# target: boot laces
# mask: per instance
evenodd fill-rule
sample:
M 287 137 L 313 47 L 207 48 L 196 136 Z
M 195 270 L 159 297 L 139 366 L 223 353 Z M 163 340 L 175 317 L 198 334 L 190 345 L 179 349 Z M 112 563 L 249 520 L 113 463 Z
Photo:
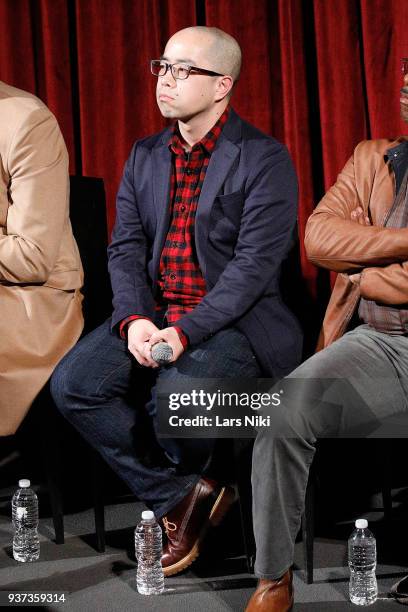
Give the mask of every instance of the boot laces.
M 166 535 L 169 535 L 169 532 L 172 531 L 176 531 L 177 529 L 177 524 L 172 522 L 168 521 L 167 517 L 164 517 L 163 520 L 163 524 L 165 528 Z

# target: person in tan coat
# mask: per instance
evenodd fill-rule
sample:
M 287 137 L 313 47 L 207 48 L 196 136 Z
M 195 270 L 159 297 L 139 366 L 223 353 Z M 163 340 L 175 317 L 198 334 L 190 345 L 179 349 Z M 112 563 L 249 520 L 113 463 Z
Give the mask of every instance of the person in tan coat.
M 270 416 L 271 426 L 259 430 L 254 447 L 252 476 L 253 496 L 253 523 L 257 549 L 255 571 L 260 581 L 246 608 L 246 612 L 288 612 L 293 606 L 292 566 L 295 539 L 300 527 L 310 466 L 314 456 L 316 440 L 321 437 L 408 436 L 408 141 L 405 136 L 394 140 L 373 140 L 360 143 L 332 186 L 307 221 L 305 244 L 309 260 L 338 274 L 324 320 L 317 353 L 292 372 L 289 377 L 278 383 L 282 404 Z M 408 124 L 408 74 L 400 96 L 401 117 Z
M 78 249 L 73 235 L 69 218 L 69 189 L 68 154 L 56 119 L 44 103 L 34 96 L 0 81 L 0 437 L 14 434 L 35 398 L 50 376 L 57 363 L 79 338 L 83 327 L 81 300 L 82 270 Z

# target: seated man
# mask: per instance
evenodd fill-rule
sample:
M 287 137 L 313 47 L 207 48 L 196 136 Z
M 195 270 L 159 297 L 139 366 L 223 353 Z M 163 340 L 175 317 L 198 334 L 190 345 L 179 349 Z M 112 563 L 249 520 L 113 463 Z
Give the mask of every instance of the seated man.
M 324 197 L 309 219 L 306 230 L 306 247 L 310 261 L 339 273 L 327 310 L 319 343 L 321 350 L 279 383 L 281 389 L 288 391 L 289 399 L 282 399 L 282 409 L 274 420 L 275 427 L 259 431 L 254 447 L 252 480 L 254 501 L 254 527 L 257 549 L 255 572 L 260 582 L 247 607 L 247 612 L 287 612 L 293 604 L 292 573 L 294 543 L 300 525 L 309 470 L 318 437 L 338 436 L 349 431 L 368 433 L 385 417 L 407 410 L 408 388 L 408 228 L 408 142 L 404 137 L 394 141 L 389 140 L 366 141 L 359 144 L 334 185 Z M 401 115 L 408 123 L 408 94 L 401 97 Z M 345 333 L 352 316 L 358 313 L 360 321 L 357 327 Z M 408 74 L 404 84 L 408 88 Z
M 187 381 L 193 378 L 258 377 L 261 372 L 279 378 L 300 362 L 301 336 L 297 322 L 279 298 L 280 266 L 288 251 L 296 221 L 297 179 L 286 148 L 239 118 L 228 103 L 239 75 L 241 60 L 240 47 L 231 36 L 215 28 L 191 27 L 174 34 L 167 43 L 162 59 L 151 61 L 151 71 L 157 78 L 157 102 L 163 117 L 176 120 L 172 127 L 135 143 L 127 162 L 117 198 L 117 217 L 109 252 L 109 267 L 114 296 L 113 318 L 82 340 L 60 365 L 53 378 L 53 395 L 60 410 L 131 488 L 163 521 L 168 537 L 162 562 L 166 575 L 175 574 L 191 564 L 199 552 L 200 541 L 209 526 L 221 520 L 231 503 L 231 491 L 203 475 L 211 457 L 214 439 L 159 439 L 166 456 L 147 460 L 141 449 L 145 436 L 143 389 L 152 384 L 151 398 L 145 409 L 155 423 L 157 383 L 161 381 Z M 163 339 L 173 348 L 173 358 L 169 365 L 159 369 L 150 352 L 153 345 Z
M 0 437 L 14 434 L 35 398 L 50 376 L 56 364 L 75 343 L 80 335 L 83 327 L 80 287 L 82 283 L 82 272 L 79 254 L 72 232 L 69 217 L 69 180 L 67 151 L 56 119 L 45 105 L 35 96 L 0 82 L 0 332 Z

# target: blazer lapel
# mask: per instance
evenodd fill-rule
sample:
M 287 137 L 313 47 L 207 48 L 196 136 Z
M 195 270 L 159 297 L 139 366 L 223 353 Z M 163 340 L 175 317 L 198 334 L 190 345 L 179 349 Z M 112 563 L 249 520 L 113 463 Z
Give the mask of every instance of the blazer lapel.
M 153 249 L 153 260 L 154 278 L 156 281 L 160 258 L 166 236 L 170 219 L 169 195 L 170 191 L 171 165 L 171 154 L 167 145 L 167 141 L 163 143 L 168 137 L 167 131 L 160 145 L 152 150 L 152 174 L 154 203 L 157 221 L 156 232 Z
M 215 199 L 227 177 L 231 167 L 239 153 L 240 147 L 235 144 L 222 133 L 216 147 L 212 153 L 198 202 L 196 217 L 195 239 L 198 259 L 204 278 L 206 277 L 206 259 L 205 254 L 209 228 L 209 220 L 211 209 Z

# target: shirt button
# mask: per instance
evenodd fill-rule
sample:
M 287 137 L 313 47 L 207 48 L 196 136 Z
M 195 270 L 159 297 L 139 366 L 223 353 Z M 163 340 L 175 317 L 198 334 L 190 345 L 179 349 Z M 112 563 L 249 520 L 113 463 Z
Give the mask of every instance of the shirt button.
M 192 169 L 188 168 L 186 170 L 186 174 L 189 175 L 193 174 L 192 173 Z
M 176 279 L 176 275 L 173 273 L 172 273 L 169 275 L 171 280 L 175 280 Z
M 181 206 L 180 207 L 181 212 L 184 212 L 186 207 L 183 205 Z

